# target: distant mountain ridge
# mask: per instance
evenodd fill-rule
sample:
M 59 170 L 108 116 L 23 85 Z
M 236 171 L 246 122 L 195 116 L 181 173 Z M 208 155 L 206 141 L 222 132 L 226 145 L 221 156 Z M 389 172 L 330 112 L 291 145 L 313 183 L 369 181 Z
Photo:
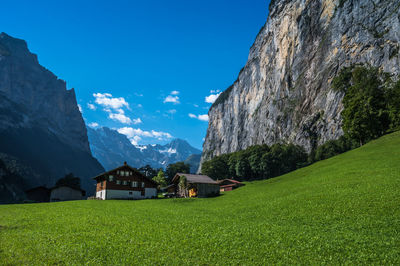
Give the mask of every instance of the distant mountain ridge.
M 94 192 L 93 182 L 90 178 L 105 170 L 96 159 L 92 157 L 89 146 L 85 124 L 77 104 L 74 89 L 67 90 L 65 81 L 59 79 L 51 72 L 39 64 L 37 57 L 28 50 L 27 43 L 23 40 L 14 38 L 4 33 L 0 33 L 0 151 L 3 161 L 0 165 L 0 177 L 5 173 L 14 173 L 22 178 L 24 182 L 10 182 L 11 174 L 6 181 L 0 185 L 0 193 L 13 196 L 6 201 L 11 201 L 23 198 L 22 191 L 33 186 L 46 184 L 52 186 L 58 179 L 71 172 L 82 178 L 82 185 L 89 195 Z M 32 169 L 29 171 L 21 171 L 21 169 Z
M 141 167 L 148 164 L 154 168 L 166 168 L 168 164 L 174 163 L 180 161 L 184 161 L 192 155 L 201 155 L 201 151 L 191 146 L 187 141 L 180 139 L 173 139 L 170 143 L 163 145 L 156 144 L 142 145 L 133 145 L 125 135 L 119 133 L 118 131 L 105 127 L 95 129 L 88 127 L 87 129 L 89 140 L 91 150 L 94 156 L 107 170 L 115 168 L 120 165 L 125 161 L 133 167 Z M 195 159 L 191 164 L 198 164 L 201 158 L 198 156 L 198 163 Z

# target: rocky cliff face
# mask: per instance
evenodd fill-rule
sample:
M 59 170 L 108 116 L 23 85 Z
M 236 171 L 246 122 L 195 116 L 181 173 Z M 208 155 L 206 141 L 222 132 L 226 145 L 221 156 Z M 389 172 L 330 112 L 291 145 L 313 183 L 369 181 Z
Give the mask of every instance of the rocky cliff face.
M 92 157 L 87 136 L 86 127 L 76 101 L 74 90 L 67 90 L 65 82 L 59 79 L 52 73 L 40 65 L 35 55 L 29 52 L 25 41 L 11 37 L 4 33 L 0 33 L 0 152 L 3 158 L 14 158 L 4 160 L 4 173 L 13 171 L 23 178 L 25 182 L 17 182 L 13 185 L 20 185 L 19 189 L 10 189 L 16 186 L 1 186 L 0 190 L 7 188 L 8 193 L 16 198 L 22 198 L 17 192 L 33 186 L 42 185 L 53 186 L 57 179 L 71 172 L 82 178 L 82 184 L 90 196 L 94 190 L 91 178 L 104 170 L 97 160 Z M 14 167 L 8 162 L 19 162 Z M 19 171 L 22 169 L 31 169 L 31 172 Z
M 272 144 L 278 142 L 289 142 L 301 145 L 309 151 L 315 146 L 336 138 L 343 134 L 341 128 L 342 94 L 331 89 L 331 81 L 342 67 L 357 63 L 364 63 L 380 67 L 385 71 L 399 74 L 400 70 L 400 2 L 395 0 L 272 0 L 269 9 L 269 17 L 266 24 L 260 31 L 250 51 L 247 63 L 232 86 L 221 94 L 209 111 L 209 125 L 203 148 L 202 162 L 214 156 L 243 149 L 256 144 Z

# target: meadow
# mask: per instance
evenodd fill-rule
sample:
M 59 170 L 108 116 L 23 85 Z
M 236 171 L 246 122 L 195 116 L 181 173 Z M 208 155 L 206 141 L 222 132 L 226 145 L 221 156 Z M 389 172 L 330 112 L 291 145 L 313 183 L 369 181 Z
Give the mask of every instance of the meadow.
M 396 132 L 369 143 L 359 148 L 279 177 L 261 181 L 249 182 L 243 187 L 215 198 L 201 199 L 169 199 L 130 201 L 97 201 L 93 200 L 52 203 L 9 205 L 0 206 L 0 264 L 6 265 L 33 264 L 86 264 L 90 265 L 139 264 L 248 264 L 400 264 L 400 132 Z

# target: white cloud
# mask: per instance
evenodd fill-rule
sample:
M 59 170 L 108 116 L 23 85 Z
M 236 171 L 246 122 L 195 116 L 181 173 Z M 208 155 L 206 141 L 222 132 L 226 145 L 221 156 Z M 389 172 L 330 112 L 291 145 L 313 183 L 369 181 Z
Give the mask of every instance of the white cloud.
M 89 123 L 88 126 L 94 128 L 99 126 L 99 124 L 95 122 L 91 122 L 93 123 Z
M 171 95 L 178 95 L 179 93 L 180 92 L 175 90 L 171 92 Z
M 165 103 L 169 103 L 169 102 L 171 103 L 178 104 L 180 103 L 179 98 L 178 96 L 174 96 L 168 95 L 164 100 L 163 102 Z
M 173 137 L 170 133 L 152 130 L 150 131 L 145 131 L 139 128 L 136 129 L 131 127 L 124 127 L 117 130 L 120 133 L 126 135 L 131 142 L 132 144 L 137 145 L 140 140 L 144 137 L 150 138 L 154 138 L 160 140 L 165 140 L 170 139 Z
M 196 116 L 195 114 L 190 113 L 187 115 L 191 118 L 193 118 L 203 121 L 208 121 L 209 119 L 208 115 L 206 114 Z
M 97 109 L 95 105 L 91 103 L 87 103 L 87 107 L 92 110 L 96 110 Z
M 107 93 L 94 93 L 93 95 L 95 98 L 95 102 L 105 108 L 112 109 L 118 109 L 124 107 L 128 108 L 129 110 L 129 105 L 123 97 L 115 98 L 113 98 L 111 94 Z
M 82 108 L 80 104 L 78 104 L 78 108 L 81 113 L 83 113 Z
M 202 115 L 200 115 L 199 114 L 198 119 L 204 121 L 208 121 L 209 119 L 208 115 L 206 114 Z
M 221 93 L 217 93 L 219 94 L 210 94 L 210 95 L 205 97 L 205 102 L 208 103 L 214 103 L 215 101 Z
M 211 90 L 210 92 L 211 94 L 215 94 L 220 92 L 220 90 Z
M 108 117 L 113 120 L 118 121 L 124 124 L 131 124 L 132 122 L 132 120 L 123 113 L 109 113 L 109 116 Z
M 200 105 L 194 104 L 194 107 L 198 108 L 199 106 Z
M 139 118 L 131 120 L 133 121 L 133 124 L 141 124 L 142 122 L 143 121 Z
M 143 97 L 143 94 L 141 93 L 133 93 L 136 95 L 134 96 Z
M 138 104 L 137 107 L 142 108 L 144 106 L 142 104 Z

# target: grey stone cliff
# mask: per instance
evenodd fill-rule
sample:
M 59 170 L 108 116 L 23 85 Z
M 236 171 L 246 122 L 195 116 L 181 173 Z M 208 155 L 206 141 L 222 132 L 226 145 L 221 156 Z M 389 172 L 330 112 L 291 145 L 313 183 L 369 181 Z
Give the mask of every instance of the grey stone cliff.
M 0 177 L 2 181 L 0 185 L 0 202 L 13 202 L 24 198 L 23 191 L 32 187 L 42 185 L 53 186 L 57 180 L 67 174 L 72 173 L 81 178 L 82 187 L 90 195 L 94 193 L 94 181 L 90 178 L 104 171 L 104 167 L 91 155 L 85 124 L 77 104 L 74 89 L 67 90 L 65 82 L 39 64 L 37 56 L 29 51 L 26 42 L 1 32 L 0 37 Z
M 309 151 L 315 146 L 336 138 L 343 134 L 341 127 L 342 93 L 333 91 L 330 82 L 341 69 L 354 63 L 364 63 L 379 67 L 388 72 L 399 74 L 400 68 L 399 44 L 400 38 L 400 1 L 394 0 L 272 0 L 269 9 L 269 16 L 265 25 L 260 31 L 250 51 L 247 62 L 234 84 L 220 95 L 209 111 L 209 124 L 203 148 L 202 162 L 215 156 L 243 149 L 256 144 L 271 144 L 279 142 L 299 144 Z

